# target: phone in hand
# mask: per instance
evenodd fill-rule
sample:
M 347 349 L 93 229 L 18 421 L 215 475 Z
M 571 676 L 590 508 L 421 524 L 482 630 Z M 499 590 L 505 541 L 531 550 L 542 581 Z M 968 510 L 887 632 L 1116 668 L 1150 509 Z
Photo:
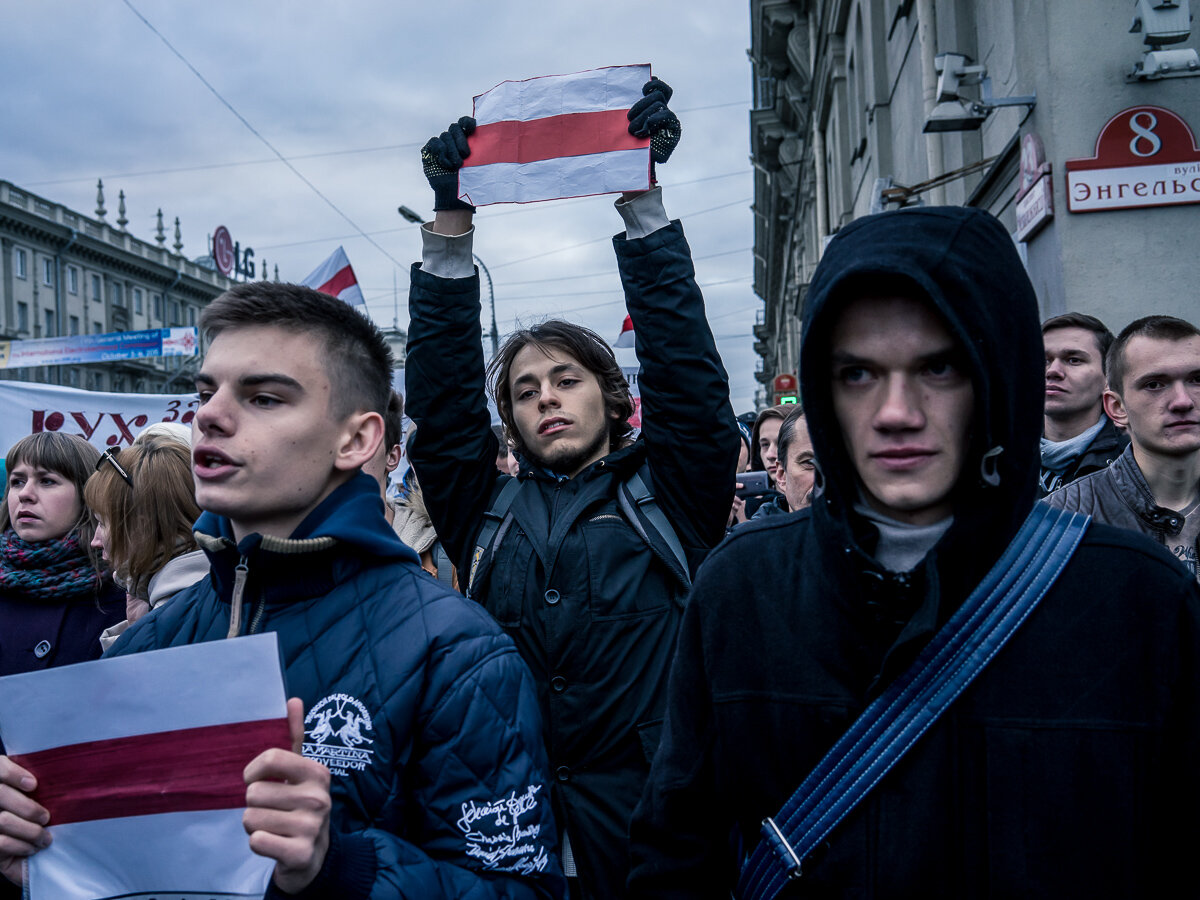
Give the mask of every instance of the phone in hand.
M 740 485 L 735 492 L 736 496 L 743 499 L 765 493 L 769 488 L 768 473 L 764 471 L 748 471 L 735 475 L 735 481 Z

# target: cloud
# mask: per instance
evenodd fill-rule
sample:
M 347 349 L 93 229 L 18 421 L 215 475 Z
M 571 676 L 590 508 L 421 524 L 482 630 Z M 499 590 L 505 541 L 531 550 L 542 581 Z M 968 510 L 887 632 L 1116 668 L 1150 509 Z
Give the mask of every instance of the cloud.
M 118 191 L 125 189 L 132 232 L 152 241 L 155 210 L 181 219 L 187 255 L 202 256 L 208 235 L 221 223 L 287 280 L 300 279 L 340 243 L 344 244 L 378 320 L 391 325 L 396 278 L 403 328 L 407 267 L 420 253 L 417 230 L 395 215 L 399 203 L 431 215 L 431 196 L 420 169 L 418 147 L 471 107 L 471 97 L 506 79 L 575 71 L 601 65 L 647 62 L 677 90 L 672 105 L 683 118 L 684 141 L 661 174 L 669 212 L 684 219 L 697 262 L 717 335 L 745 335 L 720 341 L 739 410 L 751 408 L 753 395 L 751 252 L 717 255 L 753 244 L 747 110 L 751 75 L 746 58 L 750 10 L 727 0 L 664 4 L 611 0 L 591 6 L 534 2 L 345 3 L 129 0 L 239 112 L 357 227 L 371 234 L 380 251 L 288 169 L 246 128 L 124 3 L 81 4 L 67 0 L 43 0 L 6 9 L 6 40 L 0 64 L 8 138 L 0 148 L 0 177 L 90 215 L 101 176 L 113 219 Z M 624 313 L 609 237 L 622 226 L 607 197 L 488 209 L 479 216 L 476 250 L 493 270 L 500 327 L 570 308 L 572 318 L 613 337 Z M 554 278 L 572 279 L 537 286 L 528 282 Z

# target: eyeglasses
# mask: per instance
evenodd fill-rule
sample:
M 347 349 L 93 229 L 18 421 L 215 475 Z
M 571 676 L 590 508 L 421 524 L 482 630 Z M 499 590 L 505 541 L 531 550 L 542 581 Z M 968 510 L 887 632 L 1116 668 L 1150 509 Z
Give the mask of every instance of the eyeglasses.
M 112 447 L 105 450 L 100 456 L 95 465 L 95 469 L 98 473 L 105 462 L 109 463 L 116 471 L 121 478 L 128 484 L 130 488 L 133 488 L 133 482 L 131 476 L 120 464 L 116 459 L 121 447 Z

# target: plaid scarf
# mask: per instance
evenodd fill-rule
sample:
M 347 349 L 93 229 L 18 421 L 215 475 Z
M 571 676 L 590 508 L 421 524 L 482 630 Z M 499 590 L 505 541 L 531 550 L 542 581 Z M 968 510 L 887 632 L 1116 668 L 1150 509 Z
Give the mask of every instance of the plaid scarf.
M 0 593 L 28 600 L 52 602 L 95 597 L 98 577 L 76 533 L 71 533 L 59 539 L 30 543 L 21 539 L 13 529 L 0 533 Z

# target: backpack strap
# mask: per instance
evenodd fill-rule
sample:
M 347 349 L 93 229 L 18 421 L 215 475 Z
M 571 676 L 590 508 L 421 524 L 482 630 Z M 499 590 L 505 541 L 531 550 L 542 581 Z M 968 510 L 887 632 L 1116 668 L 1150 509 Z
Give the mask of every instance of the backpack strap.
M 656 555 L 674 572 L 686 591 L 691 589 L 691 581 L 687 558 L 677 534 L 658 504 L 647 483 L 650 479 L 649 465 L 644 464 L 620 485 L 618 491 L 618 504 L 633 528 Z M 643 517 L 657 535 L 666 544 L 673 558 L 667 560 L 648 533 L 640 518 Z
M 454 589 L 454 566 L 439 539 L 431 546 L 431 552 L 436 568 L 436 579 L 445 586 Z
M 744 900 L 770 900 L 790 881 L 802 877 L 805 858 L 880 781 L 973 680 L 1018 629 L 1055 582 L 1082 539 L 1091 517 L 1037 504 L 993 568 L 920 653 L 910 668 L 896 679 L 861 714 L 811 772 L 775 817 L 763 820 L 762 839 L 742 868 L 736 895 Z
M 490 566 L 495 547 L 498 546 L 511 521 L 511 508 L 521 487 L 521 483 L 517 477 L 510 477 L 501 490 L 491 508 L 484 513 L 484 520 L 477 538 L 476 546 L 473 552 L 465 594 L 470 597 L 477 581 L 485 576 Z M 481 569 L 480 564 L 486 553 L 487 558 Z

